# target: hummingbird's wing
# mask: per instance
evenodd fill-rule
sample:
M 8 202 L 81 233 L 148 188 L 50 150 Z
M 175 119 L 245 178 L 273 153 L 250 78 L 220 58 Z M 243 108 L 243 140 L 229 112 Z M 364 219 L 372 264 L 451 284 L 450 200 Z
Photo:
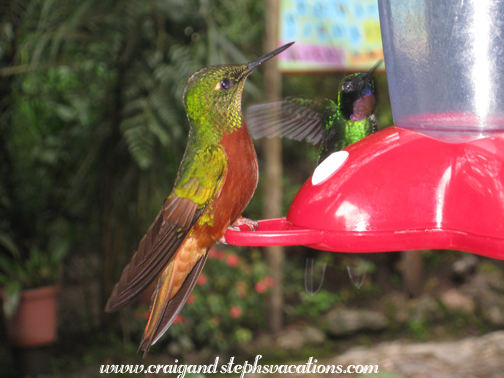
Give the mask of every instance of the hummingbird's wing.
M 292 97 L 288 97 L 281 101 L 276 102 L 249 106 L 246 110 L 245 115 L 246 124 L 253 139 L 258 139 L 264 137 L 284 137 L 300 141 L 304 139 L 311 143 L 316 144 L 320 142 L 324 133 L 329 114 L 336 114 L 336 105 L 332 100 L 326 99 L 314 100 Z
M 188 147 L 181 164 L 175 186 L 171 193 L 165 201 L 160 212 L 146 234 L 142 239 L 137 250 L 133 256 L 130 263 L 125 267 L 118 282 L 114 288 L 105 308 L 105 312 L 112 312 L 125 306 L 146 289 L 162 272 L 170 262 L 191 228 L 197 221 L 213 197 L 217 195 L 222 184 L 225 180 L 227 169 L 227 158 L 224 152 L 217 146 L 208 146 L 204 149 L 196 147 Z
M 107 303 L 105 309 L 106 312 L 112 312 L 124 307 L 134 299 L 148 287 L 160 273 L 163 268 L 167 265 L 182 242 L 187 232 L 182 229 L 175 223 L 167 221 L 163 216 L 163 211 L 161 210 L 147 232 L 141 240 L 137 249 L 130 262 L 124 269 L 118 282 L 115 286 Z

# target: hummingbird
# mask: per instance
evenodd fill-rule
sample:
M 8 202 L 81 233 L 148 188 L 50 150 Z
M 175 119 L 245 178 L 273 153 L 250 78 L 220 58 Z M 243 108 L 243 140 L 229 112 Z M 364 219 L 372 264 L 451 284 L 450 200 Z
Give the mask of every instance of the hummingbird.
M 313 144 L 320 144 L 318 153 L 317 166 L 334 152 L 341 150 L 378 130 L 378 125 L 374 113 L 376 102 L 375 84 L 372 76 L 374 72 L 383 61 L 379 60 L 369 72 L 352 74 L 345 76 L 339 86 L 337 103 L 330 99 L 308 99 L 296 97 L 290 97 L 278 102 L 250 106 L 246 111 L 245 116 L 251 134 L 254 139 L 265 137 L 284 137 L 300 141 L 304 139 Z M 326 262 L 315 268 L 315 260 L 313 256 L 309 256 L 306 261 L 305 274 L 305 289 L 308 294 L 314 295 L 322 288 L 326 267 Z M 348 271 L 353 283 L 355 279 L 355 270 L 349 266 Z M 315 276 L 320 278 L 315 281 L 321 281 L 316 285 L 314 284 Z
M 337 103 L 330 99 L 308 99 L 296 97 L 290 97 L 278 102 L 249 106 L 246 111 L 245 116 L 251 134 L 254 139 L 279 136 L 300 141 L 304 139 L 313 144 L 320 143 L 317 164 L 321 163 L 325 158 L 334 152 L 340 150 L 377 131 L 378 126 L 374 112 L 376 101 L 375 85 L 372 75 L 382 61 L 380 60 L 369 72 L 346 75 L 339 86 Z
M 113 312 L 125 306 L 157 280 L 151 304 L 151 311 L 139 348 L 146 356 L 151 346 L 166 332 L 182 309 L 193 289 L 207 259 L 209 249 L 222 238 L 227 228 L 247 223 L 253 229 L 257 223 L 240 216 L 254 194 L 258 180 L 258 162 L 254 146 L 241 111 L 241 100 L 245 82 L 250 73 L 261 64 L 291 46 L 291 42 L 249 63 L 238 65 L 216 65 L 199 70 L 188 79 L 183 92 L 183 100 L 190 127 L 187 145 L 176 178 L 173 189 L 164 202 L 159 213 L 141 241 L 129 264 L 125 267 L 105 307 L 105 312 Z

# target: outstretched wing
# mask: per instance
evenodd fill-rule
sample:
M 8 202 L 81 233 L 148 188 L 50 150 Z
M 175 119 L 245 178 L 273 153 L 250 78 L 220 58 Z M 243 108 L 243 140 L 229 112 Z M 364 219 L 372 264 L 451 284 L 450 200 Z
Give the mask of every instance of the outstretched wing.
M 227 159 L 225 154 L 218 146 L 210 145 L 203 148 L 191 147 L 187 149 L 180 167 L 174 189 L 165 201 L 160 212 L 139 245 L 129 264 L 125 267 L 118 282 L 114 288 L 104 311 L 112 312 L 125 306 L 147 288 L 161 273 L 168 264 L 178 249 L 190 229 L 197 221 L 210 201 L 217 195 L 221 186 L 225 180 L 227 169 Z
M 304 139 L 311 143 L 316 144 L 320 142 L 325 131 L 328 114 L 335 114 L 337 109 L 335 103 L 330 99 L 311 100 L 293 97 L 288 97 L 281 101 L 277 102 L 249 106 L 245 112 L 245 118 L 250 134 L 255 140 L 264 137 L 284 137 L 300 141 Z

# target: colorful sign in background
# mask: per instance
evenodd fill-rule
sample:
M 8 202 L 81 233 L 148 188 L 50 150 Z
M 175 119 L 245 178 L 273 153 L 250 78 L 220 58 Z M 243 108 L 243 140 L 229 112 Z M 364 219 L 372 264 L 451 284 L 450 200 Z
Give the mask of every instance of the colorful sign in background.
M 317 72 L 340 71 L 360 71 L 370 69 L 383 56 L 377 0 L 281 0 L 279 14 L 279 45 L 293 41 L 297 41 L 292 47 L 279 56 L 278 67 L 283 72 Z

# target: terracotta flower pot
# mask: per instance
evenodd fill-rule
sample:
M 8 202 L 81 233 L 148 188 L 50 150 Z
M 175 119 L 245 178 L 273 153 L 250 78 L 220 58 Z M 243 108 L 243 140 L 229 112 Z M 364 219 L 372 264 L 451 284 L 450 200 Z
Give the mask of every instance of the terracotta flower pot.
M 57 334 L 57 301 L 60 288 L 57 284 L 56 285 L 26 290 L 22 292 L 19 306 L 13 317 L 5 319 L 8 336 L 13 345 L 23 347 L 36 347 L 51 344 L 56 340 Z

